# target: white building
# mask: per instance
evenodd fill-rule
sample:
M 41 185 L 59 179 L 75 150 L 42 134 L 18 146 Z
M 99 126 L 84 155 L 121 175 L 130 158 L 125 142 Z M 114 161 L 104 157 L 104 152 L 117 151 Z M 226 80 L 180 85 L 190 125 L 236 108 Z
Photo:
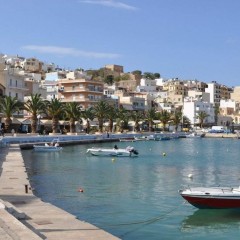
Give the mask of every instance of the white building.
M 140 81 L 140 85 L 138 87 L 137 85 L 136 91 L 139 92 L 152 92 L 156 91 L 156 81 L 154 80 L 142 78 Z
M 208 87 L 206 89 L 205 87 L 205 92 L 209 93 L 210 95 L 210 103 L 216 104 L 215 103 L 219 104 L 220 103 L 221 95 L 221 85 L 214 81 L 212 83 L 208 83 Z
M 189 97 L 184 99 L 183 108 L 183 115 L 187 117 L 190 121 L 192 126 L 199 124 L 200 120 L 199 122 L 198 116 L 197 118 L 199 112 L 204 112 L 209 116 L 205 118 L 204 123 L 207 124 L 214 124 L 215 120 L 215 114 L 214 107 L 212 103 L 205 102 L 191 98 L 190 99 Z

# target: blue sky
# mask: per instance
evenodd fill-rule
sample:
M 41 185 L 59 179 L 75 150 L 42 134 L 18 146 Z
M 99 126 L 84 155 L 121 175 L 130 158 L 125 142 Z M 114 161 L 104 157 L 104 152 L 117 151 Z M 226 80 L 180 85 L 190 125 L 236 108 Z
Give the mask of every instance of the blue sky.
M 144 72 L 160 73 L 162 77 L 169 78 L 177 77 L 181 79 L 195 79 L 206 82 L 216 81 L 227 86 L 240 86 L 240 0 L 234 0 L 40 0 L 0 0 L 1 6 L 1 22 L 0 53 L 18 55 L 25 57 L 35 57 L 46 62 L 52 62 L 61 67 L 72 69 L 78 68 L 89 69 L 98 69 L 107 64 L 116 64 L 123 65 L 125 72 L 140 70 Z

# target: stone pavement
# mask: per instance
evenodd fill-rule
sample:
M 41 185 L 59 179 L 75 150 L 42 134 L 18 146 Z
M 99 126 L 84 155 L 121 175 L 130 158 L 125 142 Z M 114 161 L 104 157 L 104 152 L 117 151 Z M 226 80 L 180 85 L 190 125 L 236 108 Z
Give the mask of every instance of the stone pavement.
M 71 240 L 117 240 L 118 238 L 86 222 L 78 220 L 74 215 L 70 214 L 63 210 L 43 201 L 35 196 L 32 192 L 28 179 L 27 173 L 24 164 L 19 145 L 15 144 L 11 144 L 8 148 L 0 148 L 0 163 L 1 167 L 0 186 L 0 240 L 33 240 L 37 239 L 58 240 L 68 239 Z

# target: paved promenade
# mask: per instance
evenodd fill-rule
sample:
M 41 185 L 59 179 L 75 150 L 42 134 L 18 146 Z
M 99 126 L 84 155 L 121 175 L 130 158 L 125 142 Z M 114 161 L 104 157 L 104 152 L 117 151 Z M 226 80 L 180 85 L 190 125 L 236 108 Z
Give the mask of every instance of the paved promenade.
M 79 220 L 74 216 L 61 209 L 42 201 L 32 193 L 20 149 L 18 144 L 10 144 L 10 147 L 0 148 L 0 164 L 1 168 L 0 185 L 0 240 L 36 240 L 40 239 L 55 240 L 113 240 L 120 239 L 88 223 Z

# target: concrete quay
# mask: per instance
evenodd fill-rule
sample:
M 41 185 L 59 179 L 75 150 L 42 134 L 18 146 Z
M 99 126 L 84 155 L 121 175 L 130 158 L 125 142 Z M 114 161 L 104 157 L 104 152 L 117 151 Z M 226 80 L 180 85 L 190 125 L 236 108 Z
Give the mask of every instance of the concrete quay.
M 28 178 L 21 152 L 19 144 L 10 144 L 8 147 L 0 148 L 0 164 L 1 168 L 0 183 L 0 240 L 36 240 L 40 239 L 55 240 L 81 240 L 117 240 L 118 238 L 86 222 L 80 221 L 73 215 L 51 204 L 44 202 L 33 194 Z

